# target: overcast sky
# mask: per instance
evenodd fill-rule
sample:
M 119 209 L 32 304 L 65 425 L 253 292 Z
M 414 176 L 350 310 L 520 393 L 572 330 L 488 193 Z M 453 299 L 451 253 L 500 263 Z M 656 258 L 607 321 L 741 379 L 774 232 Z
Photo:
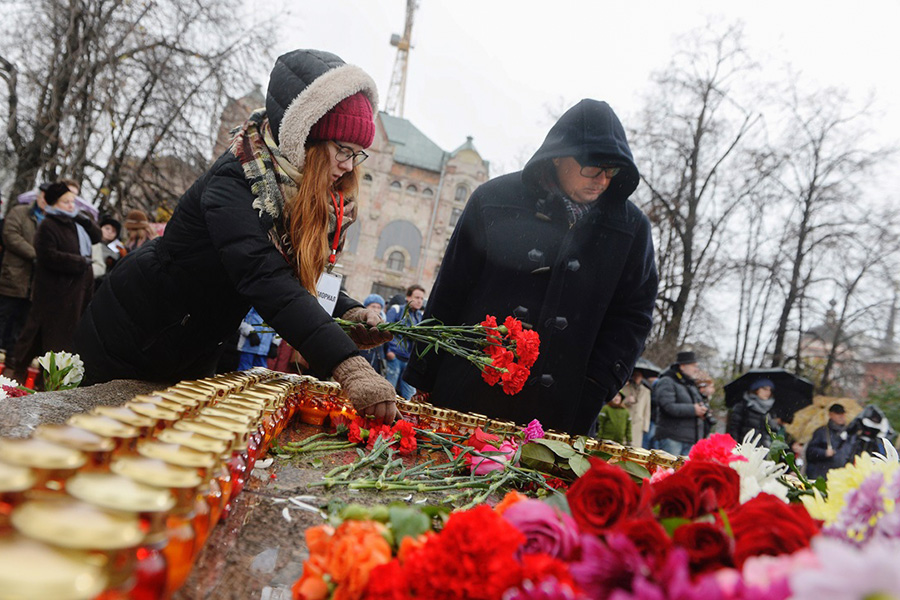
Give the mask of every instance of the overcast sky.
M 860 102 L 871 92 L 875 98 L 885 145 L 900 140 L 900 0 L 869 0 L 851 4 L 826 0 L 758 0 L 754 3 L 695 0 L 609 2 L 605 0 L 419 0 L 413 30 L 404 116 L 445 150 L 453 150 L 471 134 L 480 153 L 494 165 L 492 175 L 515 168 L 539 146 L 551 123 L 547 107 L 591 97 L 608 101 L 624 120 L 639 108 L 641 95 L 648 91 L 651 73 L 667 66 L 678 36 L 716 19 L 723 23 L 744 20 L 747 45 L 770 79 L 777 79 L 787 63 L 802 73 L 807 86 L 845 86 Z M 390 34 L 403 32 L 406 0 L 283 0 L 276 53 L 298 48 L 318 48 L 332 51 L 369 72 L 377 82 L 383 103 L 386 98 L 397 49 L 389 45 Z M 248 8 L 270 16 L 274 7 L 270 0 L 246 0 Z M 889 170 L 900 173 L 900 159 L 894 159 Z M 264 86 L 267 72 L 259 78 Z

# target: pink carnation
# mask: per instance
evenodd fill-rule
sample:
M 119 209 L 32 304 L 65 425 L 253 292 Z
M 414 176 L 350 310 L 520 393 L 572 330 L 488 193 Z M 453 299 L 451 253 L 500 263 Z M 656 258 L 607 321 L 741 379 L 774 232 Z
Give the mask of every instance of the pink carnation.
M 649 480 L 650 484 L 656 484 L 674 474 L 675 472 L 674 468 L 657 468 Z
M 524 435 L 524 443 L 527 443 L 535 439 L 540 439 L 544 437 L 545 433 L 540 422 L 536 418 L 527 425 L 523 431 Z

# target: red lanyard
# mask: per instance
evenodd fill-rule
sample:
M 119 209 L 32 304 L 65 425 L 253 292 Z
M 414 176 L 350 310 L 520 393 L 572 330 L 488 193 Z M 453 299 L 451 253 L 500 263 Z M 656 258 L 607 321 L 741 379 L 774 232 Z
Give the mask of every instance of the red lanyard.
M 334 234 L 331 254 L 328 259 L 329 263 L 328 271 L 330 272 L 336 262 L 336 254 L 340 241 L 342 224 L 344 213 L 344 199 L 342 191 L 339 191 L 340 204 L 333 193 L 331 193 L 336 217 L 336 226 Z

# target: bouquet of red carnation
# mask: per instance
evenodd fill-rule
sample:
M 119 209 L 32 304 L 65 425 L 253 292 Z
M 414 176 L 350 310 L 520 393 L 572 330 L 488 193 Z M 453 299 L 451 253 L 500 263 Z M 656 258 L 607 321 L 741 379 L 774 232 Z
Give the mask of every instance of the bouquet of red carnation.
M 496 317 L 487 315 L 484 321 L 477 325 L 463 325 L 453 326 L 443 325 L 435 319 L 427 319 L 413 326 L 402 321 L 377 325 L 378 330 L 387 331 L 424 345 L 423 353 L 444 351 L 467 360 L 480 370 L 485 381 L 491 386 L 500 383 L 504 392 L 511 395 L 520 392 L 538 356 L 540 343 L 539 335 L 533 330 L 525 329 L 520 321 L 510 316 L 506 318 L 503 324 L 498 326 Z M 348 331 L 359 323 L 336 318 L 337 323 Z

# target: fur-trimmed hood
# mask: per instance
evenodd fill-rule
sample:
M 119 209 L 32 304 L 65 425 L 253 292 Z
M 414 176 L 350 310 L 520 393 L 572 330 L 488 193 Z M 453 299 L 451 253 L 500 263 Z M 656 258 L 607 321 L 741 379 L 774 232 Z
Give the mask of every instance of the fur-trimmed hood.
M 377 90 L 374 80 L 359 67 L 345 63 L 340 57 L 327 52 L 315 50 L 296 50 L 278 57 L 271 73 L 266 98 L 266 109 L 272 131 L 280 151 L 297 169 L 302 170 L 305 162 L 306 142 L 313 125 L 342 100 L 361 91 L 372 104 L 373 115 L 377 114 Z

